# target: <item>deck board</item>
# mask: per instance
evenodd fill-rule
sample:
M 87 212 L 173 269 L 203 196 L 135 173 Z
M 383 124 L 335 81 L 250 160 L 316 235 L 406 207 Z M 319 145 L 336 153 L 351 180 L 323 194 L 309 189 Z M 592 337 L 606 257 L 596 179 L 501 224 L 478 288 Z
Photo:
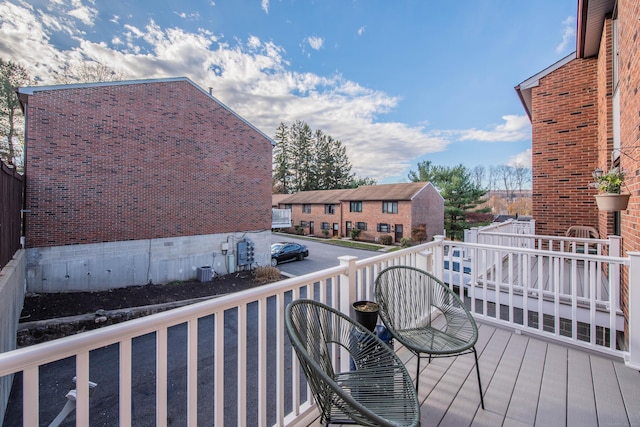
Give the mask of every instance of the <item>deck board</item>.
M 568 372 L 567 395 L 567 425 L 581 426 L 585 427 L 597 425 L 597 416 L 595 404 L 595 398 L 593 390 L 593 381 L 591 375 L 590 359 L 588 354 L 572 349 L 568 349 Z
M 537 410 L 535 423 L 534 425 L 543 427 L 548 426 L 562 426 L 566 425 L 566 401 L 567 373 L 567 355 L 568 349 L 556 344 L 547 344 L 544 367 L 542 374 L 542 381 L 537 401 Z
M 528 340 L 523 362 L 517 378 L 516 384 L 507 412 L 507 418 L 525 423 L 525 425 L 533 425 L 535 421 L 537 405 L 536 403 L 540 392 L 547 348 L 547 344 L 538 340 Z
M 621 393 L 612 360 L 596 357 L 591 357 L 591 365 L 597 414 L 600 426 L 609 423 L 612 425 L 625 425 L 628 421 Z
M 630 425 L 636 426 L 640 425 L 640 405 L 637 403 L 640 402 L 640 372 L 627 368 L 623 363 L 615 362 L 614 367 L 622 395 L 623 401 L 628 419 Z
M 640 426 L 640 373 L 625 366 L 623 361 L 530 336 L 518 334 L 486 324 L 479 324 L 479 339 L 477 345 L 486 409 L 480 407 L 473 355 L 435 359 L 429 364 L 423 363 L 421 367 L 419 399 L 421 403 L 421 422 L 423 426 L 586 426 Z M 415 376 L 415 357 L 405 349 L 399 348 L 399 356 L 406 362 L 410 375 Z M 318 419 L 311 426 L 320 426 Z

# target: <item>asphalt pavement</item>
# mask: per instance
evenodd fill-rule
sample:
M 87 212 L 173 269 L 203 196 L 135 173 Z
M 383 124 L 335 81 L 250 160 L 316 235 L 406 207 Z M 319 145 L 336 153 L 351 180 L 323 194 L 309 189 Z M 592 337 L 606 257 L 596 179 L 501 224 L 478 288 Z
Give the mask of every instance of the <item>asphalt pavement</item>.
M 271 240 L 272 243 L 290 241 L 306 245 L 309 250 L 309 256 L 302 261 L 289 261 L 278 265 L 277 268 L 281 271 L 291 275 L 298 276 L 329 268 L 339 265 L 338 257 L 349 255 L 363 259 L 379 255 L 383 252 L 370 250 L 356 249 L 348 247 L 325 243 L 324 239 L 308 238 L 299 238 L 292 235 L 279 233 L 272 233 Z

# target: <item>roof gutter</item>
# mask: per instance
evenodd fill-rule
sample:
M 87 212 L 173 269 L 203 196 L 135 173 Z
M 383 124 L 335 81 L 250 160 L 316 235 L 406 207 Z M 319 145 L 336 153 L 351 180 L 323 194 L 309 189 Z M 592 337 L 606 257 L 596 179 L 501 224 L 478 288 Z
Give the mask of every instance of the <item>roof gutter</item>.
M 578 6 L 577 11 L 578 15 L 577 20 L 576 45 L 576 53 L 578 58 L 584 58 L 585 44 L 587 23 L 588 7 L 589 0 L 578 0 Z

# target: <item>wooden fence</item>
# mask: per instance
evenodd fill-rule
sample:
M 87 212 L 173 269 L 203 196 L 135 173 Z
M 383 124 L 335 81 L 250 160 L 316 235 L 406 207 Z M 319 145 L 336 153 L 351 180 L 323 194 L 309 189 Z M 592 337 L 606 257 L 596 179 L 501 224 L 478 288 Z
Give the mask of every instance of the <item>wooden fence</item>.
M 21 246 L 20 240 L 21 236 L 21 210 L 23 206 L 24 182 L 24 176 L 16 172 L 15 168 L 5 165 L 4 162 L 0 162 L 0 269 L 4 267 Z

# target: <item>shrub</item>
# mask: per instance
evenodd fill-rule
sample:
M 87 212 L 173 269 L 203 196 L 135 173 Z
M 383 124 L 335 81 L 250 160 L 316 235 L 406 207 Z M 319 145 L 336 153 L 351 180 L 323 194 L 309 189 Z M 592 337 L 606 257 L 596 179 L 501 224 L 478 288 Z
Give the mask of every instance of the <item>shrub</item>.
M 410 238 L 404 237 L 403 237 L 400 242 L 401 243 L 401 247 L 406 248 L 412 246 L 412 241 Z
M 278 268 L 271 266 L 260 266 L 255 269 L 255 279 L 262 282 L 271 282 L 275 281 L 280 280 L 282 276 L 280 271 Z
M 361 232 L 361 230 L 357 228 L 353 228 L 352 230 L 351 228 L 350 236 L 353 240 L 357 240 Z
M 419 224 L 414 226 L 411 232 L 411 236 L 413 240 L 420 242 L 426 241 L 427 235 L 426 224 Z
M 393 243 L 393 239 L 392 236 L 388 235 L 384 235 L 380 237 L 380 242 L 384 245 L 390 245 Z

